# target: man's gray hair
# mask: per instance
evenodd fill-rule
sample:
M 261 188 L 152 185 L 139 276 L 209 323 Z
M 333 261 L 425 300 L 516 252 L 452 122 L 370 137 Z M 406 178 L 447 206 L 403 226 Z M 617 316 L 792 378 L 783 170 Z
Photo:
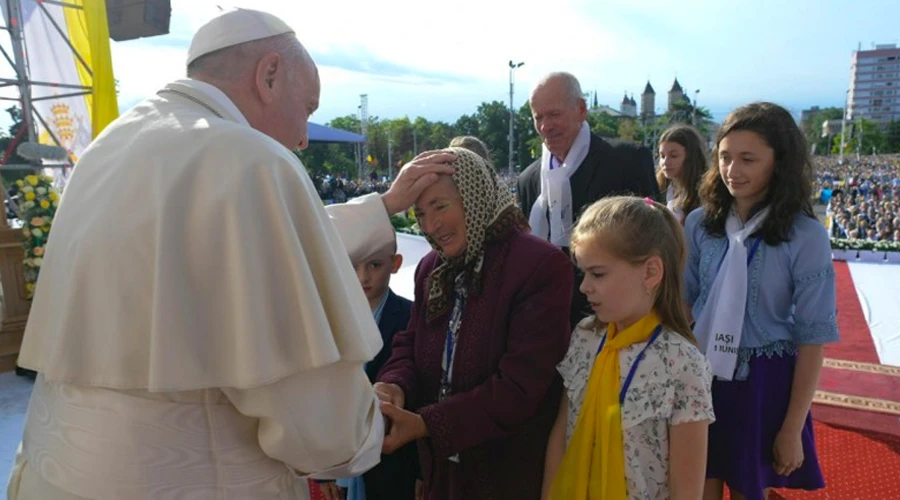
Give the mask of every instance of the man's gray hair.
M 192 78 L 200 75 L 228 81 L 244 75 L 245 71 L 254 69 L 259 60 L 266 54 L 273 52 L 277 52 L 289 58 L 295 55 L 300 55 L 305 51 L 293 33 L 285 33 L 224 48 L 202 56 L 191 62 L 187 68 L 187 77 Z
M 534 88 L 530 94 L 532 99 L 537 90 L 545 86 L 550 82 L 556 80 L 562 80 L 566 91 L 566 96 L 572 105 L 576 105 L 579 100 L 584 100 L 584 96 L 582 92 L 581 86 L 577 78 L 572 74 L 568 72 L 552 72 L 543 77 Z

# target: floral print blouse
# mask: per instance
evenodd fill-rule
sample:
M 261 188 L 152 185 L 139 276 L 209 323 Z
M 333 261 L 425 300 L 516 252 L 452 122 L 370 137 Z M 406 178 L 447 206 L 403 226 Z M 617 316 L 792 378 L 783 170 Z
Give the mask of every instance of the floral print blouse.
M 622 421 L 628 498 L 636 500 L 668 499 L 668 457 L 669 451 L 668 432 L 670 426 L 695 421 L 714 421 L 711 391 L 712 375 L 706 359 L 695 346 L 677 333 L 665 330 L 647 350 L 636 371 L 622 407 Z M 569 350 L 557 369 L 563 377 L 569 401 L 566 441 L 567 445 L 573 434 L 584 397 L 587 384 L 600 342 L 606 331 L 595 331 L 592 317 L 581 322 L 573 333 Z M 625 380 L 633 363 L 645 346 L 646 341 L 621 350 L 619 354 L 621 385 Z

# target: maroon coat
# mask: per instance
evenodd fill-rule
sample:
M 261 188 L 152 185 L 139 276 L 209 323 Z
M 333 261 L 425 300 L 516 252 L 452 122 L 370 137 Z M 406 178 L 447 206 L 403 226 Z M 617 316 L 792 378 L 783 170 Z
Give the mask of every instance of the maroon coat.
M 569 315 L 573 286 L 570 260 L 557 248 L 528 234 L 513 230 L 506 238 L 485 246 L 482 293 L 467 296 L 454 363 L 451 398 L 437 404 L 442 360 L 450 313 L 427 323 L 425 317 L 428 277 L 440 259 L 434 251 L 422 259 L 416 273 L 415 300 L 408 329 L 394 336 L 392 356 L 379 374 L 378 381 L 397 384 L 405 391 L 407 408 L 418 412 L 424 420 L 431 436 L 419 443 L 427 500 L 540 499 L 546 443 L 557 412 L 562 384 L 555 368 L 567 351 L 570 335 Z M 447 459 L 458 452 L 461 459 L 458 464 Z

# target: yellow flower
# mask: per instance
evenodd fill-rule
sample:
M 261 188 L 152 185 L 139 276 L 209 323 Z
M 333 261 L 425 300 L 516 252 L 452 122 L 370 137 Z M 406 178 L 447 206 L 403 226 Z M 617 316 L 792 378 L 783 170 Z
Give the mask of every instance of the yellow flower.
M 50 229 L 50 226 L 48 225 L 44 226 L 43 225 L 42 229 L 44 233 L 49 233 Z
M 24 187 L 24 183 L 21 179 L 16 181 L 16 185 L 20 188 Z
M 26 283 L 26 289 L 29 293 L 33 293 L 35 288 L 35 284 L 33 283 Z
M 36 256 L 42 256 L 44 253 L 44 248 L 42 247 L 35 247 L 33 250 L 33 254 Z
M 30 222 L 32 226 L 34 226 L 39 227 L 44 225 L 44 221 L 42 217 L 33 217 Z
M 32 186 L 36 186 L 38 183 L 38 177 L 34 175 L 29 175 L 25 177 L 26 182 Z
M 51 191 L 48 196 L 50 200 L 55 201 L 59 200 L 59 196 L 57 192 L 53 191 Z
M 25 194 L 25 199 L 29 201 L 31 201 L 35 199 L 35 193 L 31 192 L 29 192 Z
M 50 207 L 50 202 L 47 200 L 41 200 L 40 203 L 41 208 L 46 209 Z

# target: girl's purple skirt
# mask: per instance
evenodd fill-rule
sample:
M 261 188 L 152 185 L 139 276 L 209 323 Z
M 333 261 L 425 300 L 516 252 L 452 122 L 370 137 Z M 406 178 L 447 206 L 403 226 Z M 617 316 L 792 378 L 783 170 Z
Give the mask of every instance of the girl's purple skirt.
M 807 414 L 801 437 L 804 456 L 803 465 L 787 477 L 778 475 L 773 468 L 773 446 L 788 409 L 796 360 L 795 356 L 773 357 L 760 356 L 750 360 L 750 375 L 747 381 L 733 381 L 713 380 L 712 392 L 716 421 L 709 427 L 707 478 L 724 480 L 731 489 L 740 493 L 750 500 L 764 500 L 763 490 L 769 488 L 786 488 L 812 490 L 824 488 L 824 481 L 816 454 L 811 416 Z

